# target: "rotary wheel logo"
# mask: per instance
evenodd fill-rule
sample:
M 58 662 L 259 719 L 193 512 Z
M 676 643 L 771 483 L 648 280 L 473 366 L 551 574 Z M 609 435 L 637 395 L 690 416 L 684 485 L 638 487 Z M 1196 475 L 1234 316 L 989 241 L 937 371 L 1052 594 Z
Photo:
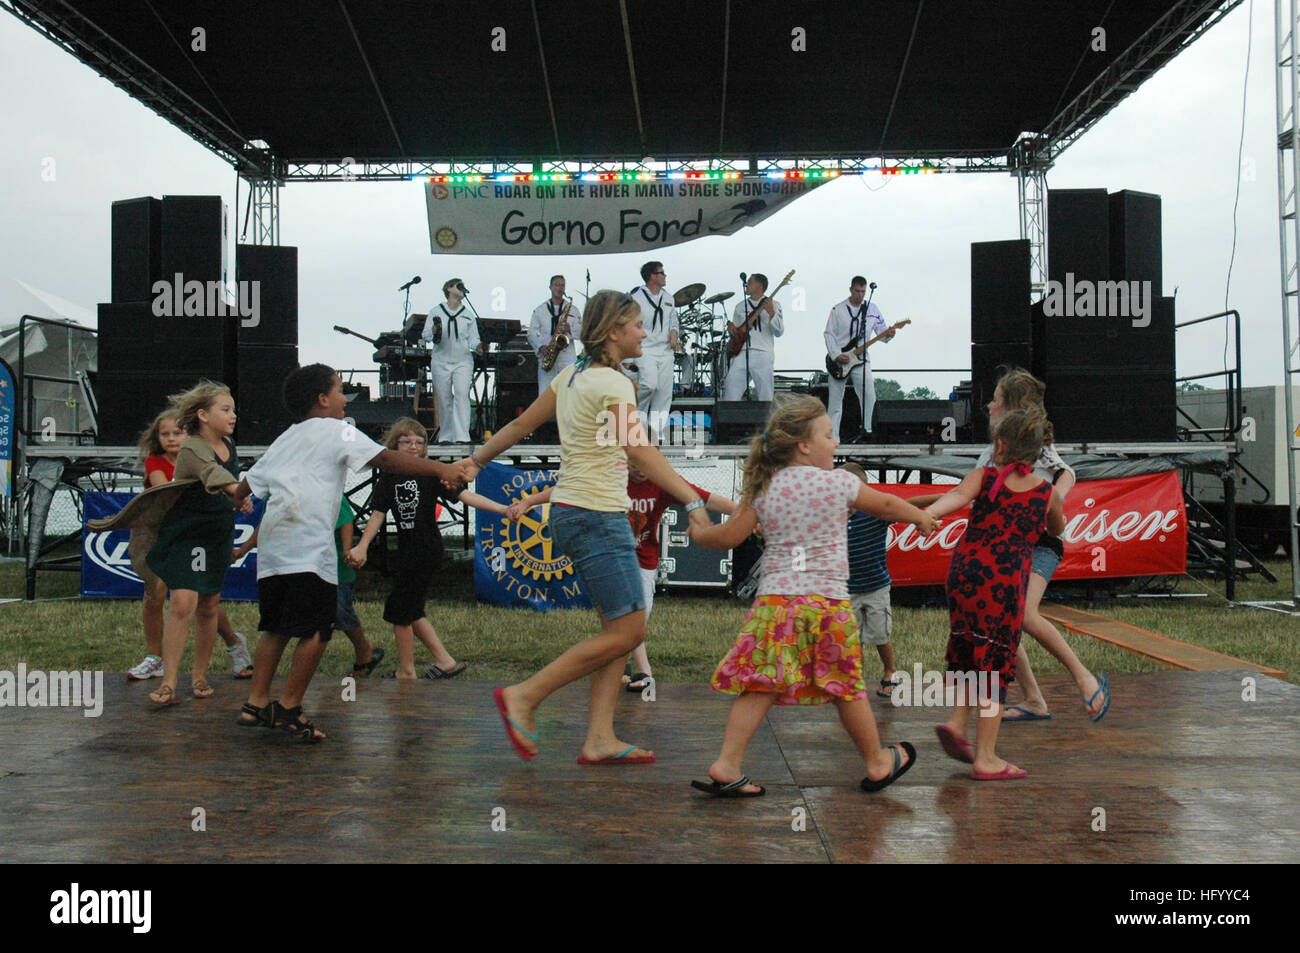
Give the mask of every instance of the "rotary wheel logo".
M 444 226 L 437 229 L 434 236 L 435 243 L 442 249 L 449 250 L 455 247 L 458 242 L 458 236 L 455 230 L 448 226 Z
M 516 568 L 526 575 L 539 580 L 549 581 L 573 574 L 573 566 L 568 557 L 556 553 L 550 533 L 549 522 L 550 502 L 542 505 L 540 515 L 537 507 L 532 508 L 516 523 L 504 522 L 500 530 L 501 540 L 500 544 Z

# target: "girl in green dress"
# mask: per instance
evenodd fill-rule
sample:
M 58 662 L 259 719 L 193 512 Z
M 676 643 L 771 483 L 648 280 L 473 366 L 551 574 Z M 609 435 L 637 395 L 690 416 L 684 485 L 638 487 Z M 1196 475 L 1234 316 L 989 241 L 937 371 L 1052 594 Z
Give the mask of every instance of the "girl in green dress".
M 163 634 L 163 684 L 148 697 L 158 705 L 176 704 L 176 683 L 191 619 L 196 621 L 195 653 L 192 685 L 194 697 L 207 698 L 214 693 L 205 676 L 216 637 L 218 604 L 232 553 L 235 505 L 232 498 L 237 485 L 238 461 L 231 437 L 236 421 L 233 398 L 225 385 L 205 380 L 187 392 L 173 397 L 181 429 L 189 434 L 178 452 L 174 480 L 190 484 L 167 512 L 158 528 L 158 537 L 147 558 L 147 565 L 171 590 L 171 608 Z

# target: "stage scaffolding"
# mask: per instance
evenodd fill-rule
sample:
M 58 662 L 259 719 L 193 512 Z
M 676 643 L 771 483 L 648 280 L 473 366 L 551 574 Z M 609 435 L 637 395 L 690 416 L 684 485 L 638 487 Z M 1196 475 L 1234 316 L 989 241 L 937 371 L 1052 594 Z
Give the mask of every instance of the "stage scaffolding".
M 1300 449 L 1296 441 L 1297 422 L 1291 384 L 1298 371 L 1296 349 L 1300 344 L 1297 322 L 1300 317 L 1300 219 L 1297 189 L 1300 184 L 1300 129 L 1296 126 L 1300 111 L 1300 62 L 1296 57 L 1297 19 L 1296 0 L 1275 0 L 1275 78 L 1278 156 L 1278 194 L 1284 378 L 1283 387 L 1286 418 L 1289 520 L 1293 606 L 1300 609 L 1300 548 L 1297 544 L 1297 475 L 1296 454 Z

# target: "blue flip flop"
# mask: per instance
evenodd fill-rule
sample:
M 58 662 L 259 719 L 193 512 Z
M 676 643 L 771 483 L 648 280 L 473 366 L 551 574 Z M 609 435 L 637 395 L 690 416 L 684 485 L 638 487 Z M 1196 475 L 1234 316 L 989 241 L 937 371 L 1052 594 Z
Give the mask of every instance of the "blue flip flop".
M 1099 694 L 1104 694 L 1105 701 L 1103 706 L 1099 712 L 1094 715 L 1090 715 L 1090 720 L 1095 723 L 1103 718 L 1111 706 L 1112 698 L 1108 683 L 1108 676 L 1104 672 L 1100 674 L 1098 690 L 1084 704 L 1085 710 L 1090 709 Z
M 1022 722 L 1044 720 L 1051 720 L 1052 716 L 1050 713 L 1042 714 L 1034 712 L 1028 709 L 1023 705 L 1015 705 L 1004 709 L 1002 717 L 1002 721 L 1007 722 Z M 1005 712 L 1007 711 L 1017 711 L 1023 713 L 1019 716 L 1007 718 Z

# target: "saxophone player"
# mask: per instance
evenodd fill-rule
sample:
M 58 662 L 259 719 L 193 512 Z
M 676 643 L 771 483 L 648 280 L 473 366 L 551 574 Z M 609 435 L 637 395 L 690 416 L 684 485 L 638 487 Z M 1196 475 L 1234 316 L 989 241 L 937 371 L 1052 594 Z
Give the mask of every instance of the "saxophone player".
M 580 313 L 571 308 L 571 301 L 565 298 L 565 278 L 561 275 L 554 275 L 550 281 L 550 297 L 533 311 L 527 337 L 538 356 L 538 394 L 542 394 L 557 374 L 576 360 L 576 335 L 574 331 L 575 320 Z M 549 371 L 542 368 L 547 355 L 552 348 L 558 348 L 553 365 Z M 561 342 L 556 339 L 563 335 L 568 341 Z

